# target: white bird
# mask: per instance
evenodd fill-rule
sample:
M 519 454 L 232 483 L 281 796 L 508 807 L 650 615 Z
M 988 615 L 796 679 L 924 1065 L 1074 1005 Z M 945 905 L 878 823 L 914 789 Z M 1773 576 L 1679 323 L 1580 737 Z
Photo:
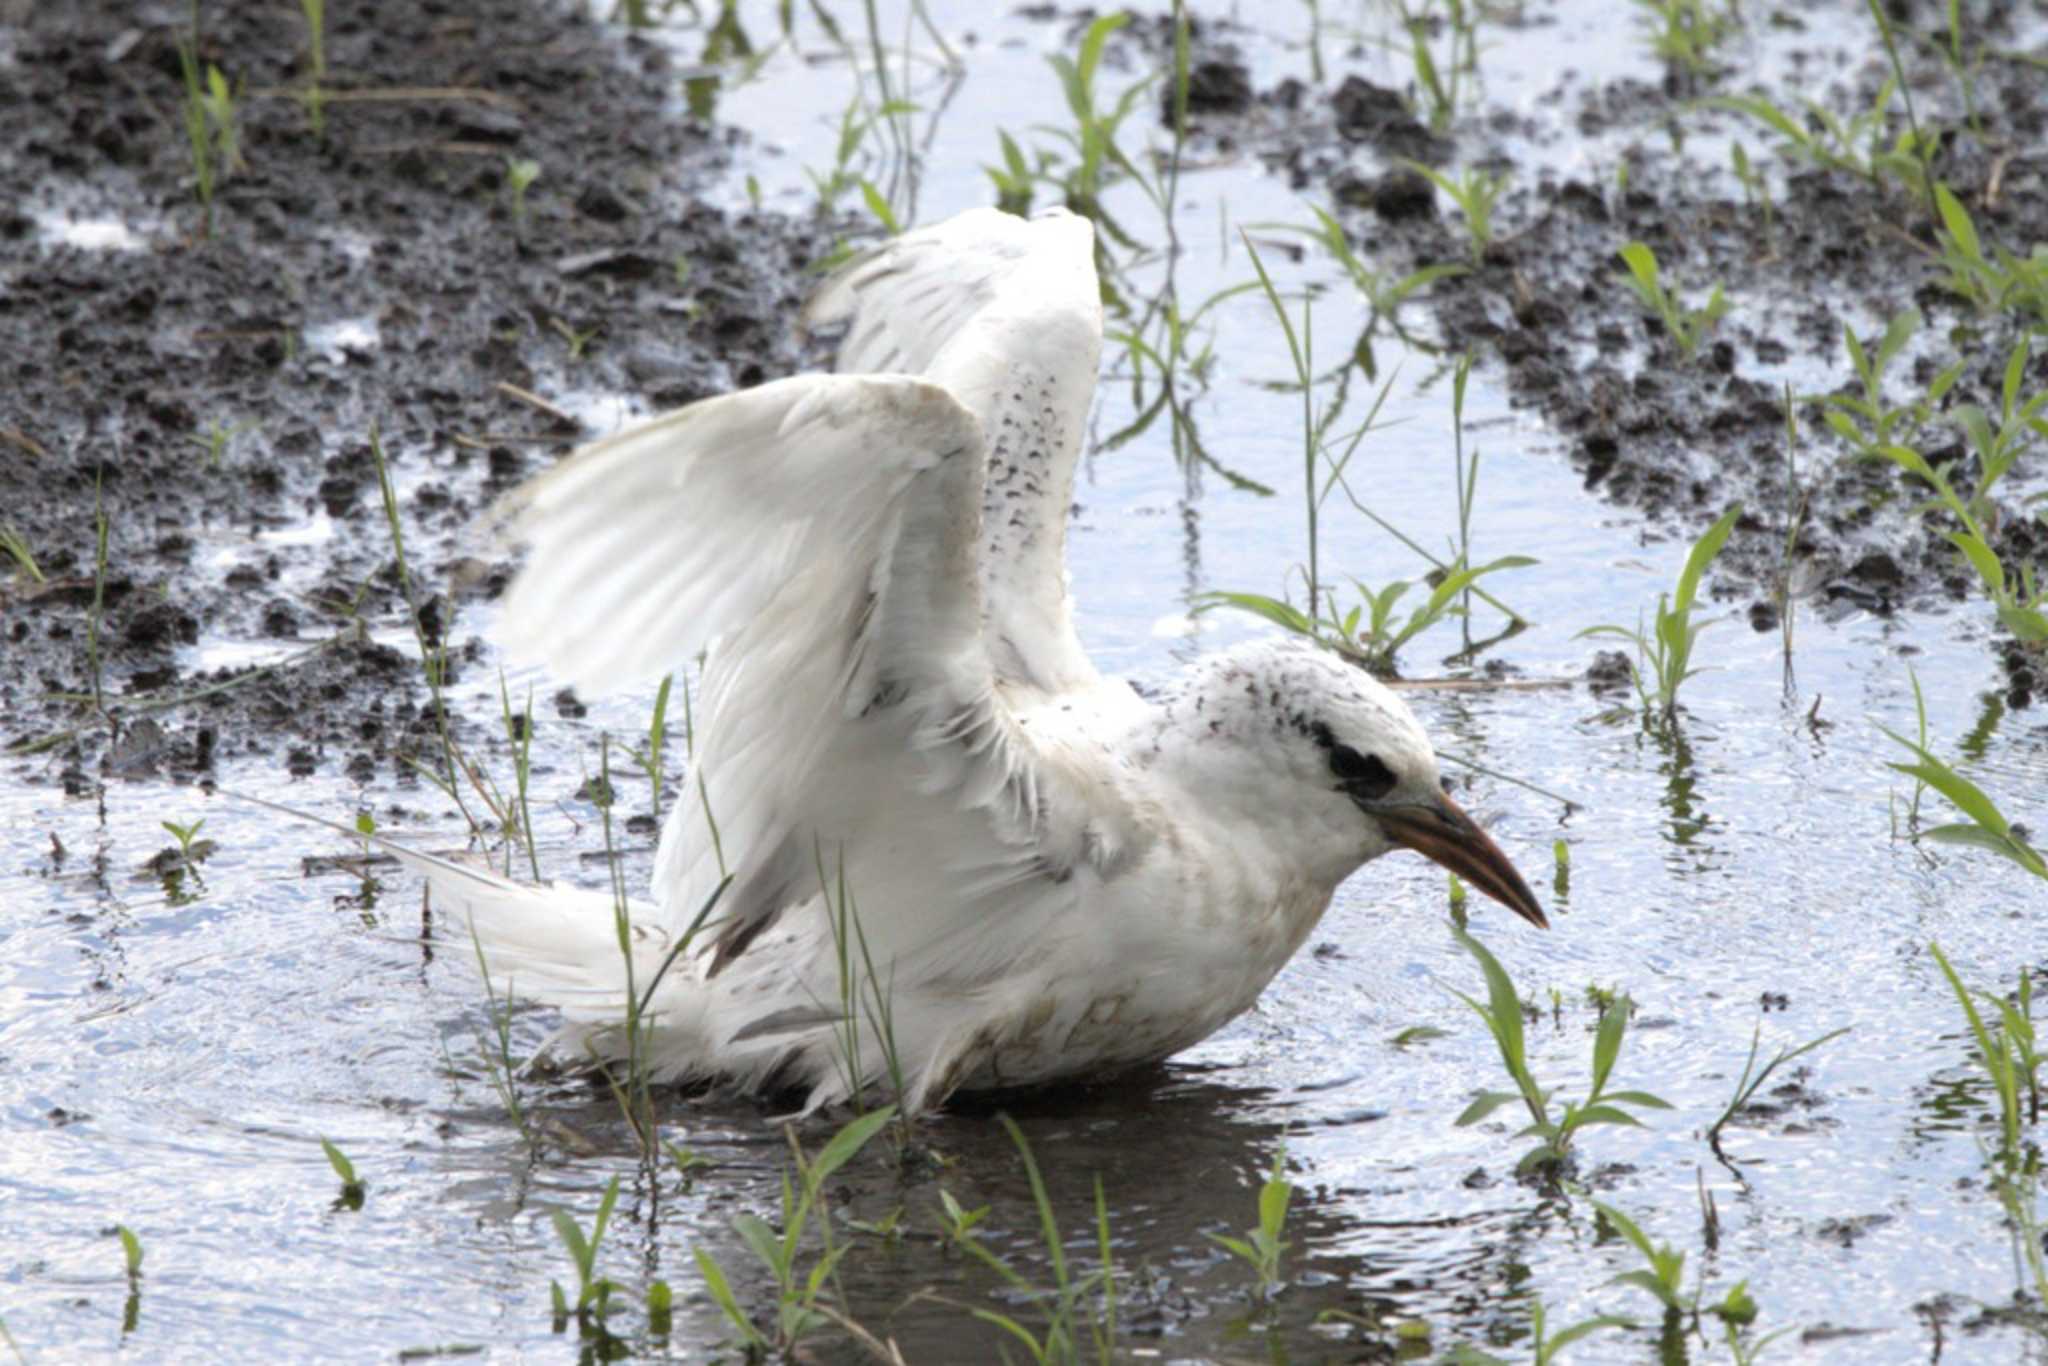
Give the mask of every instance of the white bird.
M 811 1108 L 900 1084 L 907 1107 L 939 1105 L 950 1093 L 1105 1074 L 1185 1050 L 1252 1006 L 1356 868 L 1399 846 L 1422 852 L 1542 927 L 1542 909 L 1504 854 L 1443 791 L 1432 746 L 1403 702 L 1364 673 L 1310 646 L 1262 641 L 1211 655 L 1156 694 L 1098 675 L 1074 635 L 1064 577 L 1065 524 L 1102 344 L 1102 311 L 1089 222 L 1058 209 L 1030 219 L 979 209 L 898 238 L 832 276 L 806 308 L 806 328 L 845 327 L 836 374 L 806 374 L 695 404 L 586 447 L 508 498 L 508 524 L 531 551 L 504 601 L 504 642 L 589 693 L 656 679 L 708 648 L 691 794 L 670 813 L 655 861 L 651 900 L 630 902 L 633 994 L 647 994 L 645 1057 L 658 1079 L 726 1079 L 748 1089 L 806 1091 Z M 610 892 L 516 882 L 423 858 L 440 907 L 473 931 L 495 985 L 561 1010 L 560 1052 L 623 1058 L 628 976 Z M 672 952 L 729 873 L 732 880 L 687 950 Z

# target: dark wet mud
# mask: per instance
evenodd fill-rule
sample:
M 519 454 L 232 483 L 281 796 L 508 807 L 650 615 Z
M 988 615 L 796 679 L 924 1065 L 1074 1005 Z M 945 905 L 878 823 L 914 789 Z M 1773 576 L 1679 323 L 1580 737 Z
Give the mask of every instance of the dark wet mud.
M 1358 251 L 1398 276 L 1434 265 L 1460 268 L 1402 315 L 1429 314 L 1435 344 L 1497 361 L 1517 402 L 1539 412 L 1593 492 L 1688 540 L 1736 501 L 1746 509 L 1717 569 L 1716 594 L 1739 605 L 1759 632 L 1777 628 L 1786 589 L 1834 614 L 1963 603 L 1980 589 L 1933 520 L 1905 514 L 1928 494 L 1881 460 L 1855 460 L 1824 422 L 1826 392 L 1856 393 L 1842 337 L 1846 326 L 1872 347 L 1888 319 L 1914 308 L 1924 320 L 1897 370 L 1924 391 L 1955 356 L 1964 368 L 1932 409 L 1936 425 L 1968 405 L 1999 413 L 2008 357 L 2043 320 L 2024 310 L 1986 308 L 1945 286 L 1937 218 L 1918 172 L 1877 176 L 1795 165 L 1778 192 L 1745 188 L 1727 167 L 1707 165 L 1686 138 L 1741 141 L 1753 163 L 1769 161 L 1782 137 L 1711 99 L 1758 90 L 1803 115 L 1802 96 L 1850 114 L 1870 108 L 1893 74 L 1873 36 L 1856 63 L 1842 61 L 1842 14 L 1812 5 L 1813 45 L 1791 49 L 1795 70 L 1825 74 L 1822 86 L 1792 93 L 1750 79 L 1735 60 L 1656 84 L 1635 80 L 1585 82 L 1568 70 L 1541 104 L 1563 107 L 1579 135 L 1634 130 L 1621 155 L 1592 174 L 1558 169 L 1539 153 L 1561 141 L 1549 122 L 1502 109 L 1457 124 L 1455 141 L 1417 118 L 1408 92 L 1350 77 L 1319 93 L 1293 77 L 1254 93 L 1223 25 L 1197 35 L 1195 68 L 1221 97 L 1189 102 L 1199 145 L 1215 155 L 1248 148 L 1312 201 L 1333 204 Z M 1924 171 L 1960 198 L 1983 239 L 2031 252 L 2048 224 L 2048 86 L 2038 65 L 2010 51 L 1975 71 L 1973 114 L 1964 118 L 1941 54 L 1940 6 L 1893 6 L 1909 89 L 1925 125 L 1943 130 Z M 1718 285 L 1739 305 L 1690 355 L 1625 284 L 1620 248 L 1638 240 L 1653 249 L 1666 282 L 1695 307 Z M 1408 162 L 1509 175 L 1489 244 L 1474 257 L 1462 213 Z M 2008 566 L 2043 565 L 2048 533 L 2030 511 L 2041 491 L 2038 477 L 1994 491 L 1990 541 Z M 2001 631 L 1990 647 L 2012 707 L 2026 707 L 2047 677 L 2041 655 Z M 1974 475 L 1960 429 L 1950 420 L 1923 452 L 1969 498 Z M 2013 43 L 2022 8 L 2007 3 L 1971 15 L 1988 44 Z M 2022 396 L 2048 389 L 2048 347 L 2035 342 L 2022 373 Z M 1505 15 L 1500 43 L 1511 51 L 1526 26 Z M 1155 61 L 1166 53 L 1162 33 L 1139 29 Z
M 241 162 L 215 189 L 209 235 L 182 122 L 181 29 L 116 6 L 18 6 L 10 27 L 13 61 L 0 94 L 0 231 L 9 262 L 0 296 L 0 503 L 47 579 L 1 584 L 0 729 L 10 744 L 55 739 L 69 783 L 103 766 L 206 775 L 221 752 L 264 754 L 296 774 L 335 765 L 358 777 L 410 777 L 402 758 L 423 743 L 421 670 L 362 626 L 407 611 L 371 440 L 388 456 L 427 640 L 464 665 L 460 602 L 499 590 L 509 569 L 472 530 L 492 498 L 572 447 L 584 428 L 574 416 L 518 395 L 581 389 L 663 408 L 786 372 L 795 362 L 788 322 L 808 265 L 829 243 L 813 225 L 774 215 L 731 215 L 694 202 L 691 186 L 729 155 L 723 134 L 665 112 L 669 58 L 606 25 L 507 5 L 336 5 L 326 48 L 333 87 L 321 135 L 291 89 L 308 78 L 304 22 L 291 6 L 209 6 L 196 55 L 236 73 Z M 250 664 L 184 671 L 177 655 L 203 637 L 306 658 L 250 679 Z M 106 218 L 131 225 L 131 249 L 67 246 L 62 225 Z M 88 724 L 60 694 L 99 693 L 109 725 Z M 514 161 L 540 167 L 522 196 L 507 181 Z

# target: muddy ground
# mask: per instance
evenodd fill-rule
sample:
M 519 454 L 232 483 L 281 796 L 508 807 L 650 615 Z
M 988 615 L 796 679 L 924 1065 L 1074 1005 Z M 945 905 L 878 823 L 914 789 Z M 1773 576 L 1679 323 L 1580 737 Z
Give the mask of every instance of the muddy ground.
M 1549 137 L 1535 118 L 1496 109 L 1459 124 L 1455 140 L 1423 125 L 1403 93 L 1351 76 L 1324 96 L 1293 79 L 1256 92 L 1222 25 L 1197 35 L 1192 113 L 1198 147 L 1249 148 L 1312 201 L 1335 202 L 1358 251 L 1394 279 L 1432 264 L 1463 265 L 1467 272 L 1428 291 L 1422 304 L 1446 350 L 1471 348 L 1501 366 L 1516 401 L 1539 411 L 1593 491 L 1688 540 L 1737 500 L 1746 510 L 1716 568 L 1716 596 L 1743 604 L 1755 630 L 1778 628 L 1781 582 L 1830 611 L 1894 611 L 1968 599 L 1982 590 L 1933 520 L 1897 515 L 1926 494 L 1882 461 L 1855 462 L 1822 422 L 1821 386 L 1793 388 L 1800 444 L 1789 467 L 1784 366 L 1846 377 L 1845 324 L 1870 341 L 1884 321 L 1911 307 L 1925 316 L 1918 338 L 1944 341 L 1908 354 L 1912 382 L 1924 388 L 1955 352 L 1969 364 L 1936 411 L 1972 404 L 1996 413 L 2007 359 L 2028 325 L 2025 315 L 1985 313 L 1942 285 L 1935 217 L 1894 179 L 1877 183 L 1840 170 L 1795 169 L 1767 211 L 1728 174 L 1702 176 L 1697 159 L 1674 156 L 1668 129 L 1697 126 L 1734 135 L 1758 161 L 1781 139 L 1740 114 L 1701 103 L 1750 88 L 1735 66 L 1662 82 L 1560 83 L 1546 102 L 1564 105 L 1579 131 L 1642 130 L 1622 164 L 1602 183 L 1517 164 L 1506 143 Z M 1938 58 L 1946 17 L 1942 5 L 1891 6 L 1920 119 L 1945 130 L 1928 170 L 1962 200 L 1983 237 L 2028 252 L 2048 225 L 2048 84 L 2037 65 L 2008 57 L 1979 69 L 1974 127 L 1955 106 L 1955 76 Z M 1740 303 L 1690 358 L 1623 285 L 1618 250 L 1633 240 L 1653 248 L 1667 283 L 1696 307 L 1717 282 Z M 1845 63 L 1833 29 L 1796 57 L 1827 81 L 1808 96 L 1846 114 L 1869 109 L 1890 73 L 1873 27 L 1861 61 Z M 1509 173 L 1492 242 L 1474 262 L 1461 214 L 1404 160 Z M 2048 534 L 2008 486 L 2002 490 L 1993 543 L 2008 566 L 2044 564 Z M 2011 707 L 2026 707 L 2048 674 L 2039 653 L 2002 634 L 1992 645 Z M 1970 459 L 1953 426 L 1922 451 L 1969 496 Z M 1993 4 L 1970 19 L 1988 45 L 2013 47 L 2018 4 Z M 2048 389 L 2048 346 L 2034 346 L 2021 393 Z M 1512 49 L 1517 19 L 1502 15 L 1488 40 Z M 1168 33 L 1158 26 L 1134 31 L 1164 61 Z M 1787 564 L 1787 529 L 1797 517 L 1801 527 Z M 1771 20 L 1803 28 L 1795 12 Z
M 56 738 L 55 770 L 76 789 L 103 770 L 208 775 L 220 753 L 258 752 L 296 772 L 336 764 L 356 778 L 410 773 L 394 758 L 420 740 L 420 668 L 354 625 L 405 614 L 370 438 L 378 430 L 401 496 L 424 621 L 461 657 L 460 598 L 502 586 L 507 568 L 471 530 L 490 498 L 571 448 L 580 429 L 506 392 L 618 391 L 660 408 L 788 372 L 796 361 L 788 324 L 809 263 L 830 243 L 815 223 L 730 214 L 693 202 L 691 187 L 732 153 L 717 129 L 668 114 L 669 58 L 605 26 L 510 3 L 335 6 L 324 137 L 285 89 L 308 75 L 303 22 L 291 6 L 207 6 L 197 55 L 236 74 L 243 165 L 218 187 L 208 236 L 181 117 L 180 25 L 141 22 L 127 5 L 10 6 L 13 64 L 0 88 L 0 364 L 0 503 L 49 580 L 0 579 L 0 732 L 10 744 Z M 309 650 L 301 661 L 234 686 L 238 668 L 185 676 L 175 655 L 202 638 Z M 42 223 L 70 217 L 124 221 L 142 238 L 135 250 L 75 249 L 47 241 Z M 107 725 L 54 694 L 92 694 L 97 497 L 107 528 L 99 668 Z M 307 555 L 255 549 L 262 534 L 325 514 L 335 531 Z M 506 173 L 510 159 L 537 161 L 540 176 L 516 206 Z M 214 688 L 202 702 L 156 710 L 156 703 Z

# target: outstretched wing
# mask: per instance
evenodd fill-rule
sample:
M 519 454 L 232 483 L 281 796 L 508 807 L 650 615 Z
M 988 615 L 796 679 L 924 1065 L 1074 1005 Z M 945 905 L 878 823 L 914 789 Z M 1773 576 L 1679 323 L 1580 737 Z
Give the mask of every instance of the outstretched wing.
M 1059 208 L 1030 219 L 981 208 L 899 237 L 841 270 L 821 287 L 804 312 L 806 329 L 845 328 L 836 365 L 840 373 L 910 373 L 932 379 L 978 417 L 986 437 L 987 472 L 983 485 L 978 559 L 989 660 L 998 677 L 1051 693 L 1083 688 L 1098 678 L 1073 631 L 1065 578 L 1064 544 L 1074 476 L 1097 373 L 1102 337 L 1102 310 L 1089 221 Z
M 502 635 L 514 656 L 540 660 L 583 690 L 616 690 L 678 667 L 716 640 L 705 671 L 694 791 L 671 815 L 653 878 L 672 931 L 687 923 L 727 869 L 734 873 L 712 970 L 739 952 L 786 906 L 816 892 L 818 787 L 842 792 L 846 774 L 820 779 L 821 759 L 874 732 L 861 719 L 887 714 L 894 741 L 925 753 L 932 790 L 945 789 L 950 809 L 987 811 L 991 855 L 1027 862 L 1034 856 L 1037 796 L 1030 753 L 995 690 L 981 635 L 981 592 L 973 571 L 984 448 L 979 422 L 942 387 L 909 377 L 805 375 L 700 403 L 590 446 L 510 497 L 510 523 L 531 554 L 507 595 Z M 890 792 L 870 788 L 851 800 L 890 800 Z M 884 764 L 872 781 L 892 781 Z

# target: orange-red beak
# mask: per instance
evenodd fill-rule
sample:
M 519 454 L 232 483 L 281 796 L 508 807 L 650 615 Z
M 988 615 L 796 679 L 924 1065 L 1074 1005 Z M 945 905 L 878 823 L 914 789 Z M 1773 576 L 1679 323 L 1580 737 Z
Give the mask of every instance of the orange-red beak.
M 1549 927 L 1544 912 L 1518 871 L 1496 844 L 1449 795 L 1443 795 L 1430 805 L 1375 806 L 1368 808 L 1389 836 L 1398 844 L 1419 853 L 1451 871 L 1540 928 Z

